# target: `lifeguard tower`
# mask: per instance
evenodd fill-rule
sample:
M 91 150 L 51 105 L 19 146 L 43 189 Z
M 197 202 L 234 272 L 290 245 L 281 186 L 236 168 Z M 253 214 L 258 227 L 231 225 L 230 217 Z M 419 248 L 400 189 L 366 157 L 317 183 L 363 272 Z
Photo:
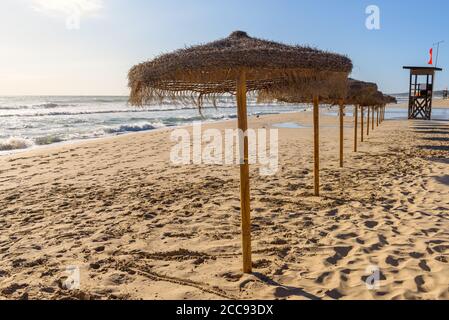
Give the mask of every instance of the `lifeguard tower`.
M 430 67 L 423 67 L 405 66 L 402 68 L 410 70 L 409 102 L 408 119 L 416 119 L 431 120 L 432 104 L 434 81 L 436 71 L 442 71 L 442 68 Z

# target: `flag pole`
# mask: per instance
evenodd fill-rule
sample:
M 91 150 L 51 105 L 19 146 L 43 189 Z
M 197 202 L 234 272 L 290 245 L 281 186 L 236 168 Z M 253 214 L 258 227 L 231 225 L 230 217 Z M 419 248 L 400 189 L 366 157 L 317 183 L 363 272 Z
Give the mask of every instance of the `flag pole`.
M 435 64 L 435 68 L 437 68 L 438 64 L 439 52 L 439 48 L 441 43 L 444 43 L 444 40 L 437 42 L 432 45 L 437 47 L 437 50 Z

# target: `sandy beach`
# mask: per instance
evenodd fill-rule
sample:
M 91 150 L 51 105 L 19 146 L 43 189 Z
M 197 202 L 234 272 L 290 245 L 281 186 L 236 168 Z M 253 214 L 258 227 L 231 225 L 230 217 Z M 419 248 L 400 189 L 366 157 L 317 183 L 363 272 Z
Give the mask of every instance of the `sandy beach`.
M 449 108 L 449 99 L 444 99 L 446 100 L 440 99 L 434 99 L 433 102 L 433 107 L 436 108 Z
M 279 129 L 279 172 L 273 176 L 260 176 L 257 164 L 251 167 L 252 226 L 254 274 L 244 275 L 241 271 L 241 246 L 239 200 L 239 171 L 237 166 L 171 165 L 169 159 L 170 147 L 170 130 L 161 130 L 37 149 L 0 158 L 0 299 L 262 299 L 449 299 L 449 166 L 448 157 L 449 121 L 386 121 L 359 145 L 359 153 L 353 153 L 353 118 L 348 116 L 345 121 L 345 169 L 338 168 L 338 118 L 325 115 L 323 110 L 321 117 L 321 198 L 313 197 L 312 137 L 311 114 L 306 112 L 250 118 L 250 128 L 271 128 L 275 123 L 296 122 L 306 127 L 299 129 Z M 81 281 L 79 290 L 72 291 L 62 288 L 67 269 L 71 264 L 80 268 Z M 380 269 L 381 283 L 378 289 L 369 291 L 366 285 L 367 269 L 373 265 Z M 235 128 L 235 121 L 208 123 L 204 128 Z

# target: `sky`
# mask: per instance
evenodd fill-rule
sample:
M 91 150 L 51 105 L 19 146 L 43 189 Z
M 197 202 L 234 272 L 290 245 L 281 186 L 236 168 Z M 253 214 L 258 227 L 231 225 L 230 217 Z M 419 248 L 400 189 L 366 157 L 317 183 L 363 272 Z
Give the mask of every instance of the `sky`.
M 251 36 L 293 44 L 304 44 L 346 55 L 352 59 L 354 66 L 352 77 L 362 80 L 376 82 L 381 90 L 387 93 L 406 92 L 408 84 L 408 73 L 401 67 L 405 65 L 427 65 L 429 58 L 429 50 L 436 41 L 445 40 L 440 47 L 438 65 L 446 69 L 436 76 L 436 89 L 443 89 L 449 86 L 449 0 L 369 0 L 163 0 L 2 0 L 0 4 L 0 95 L 128 95 L 127 72 L 134 64 L 151 59 L 160 54 L 190 45 L 208 42 L 228 36 L 233 30 L 245 30 Z M 379 8 L 380 29 L 369 30 L 366 26 L 366 21 L 373 12 L 366 13 L 366 8 L 372 4 Z

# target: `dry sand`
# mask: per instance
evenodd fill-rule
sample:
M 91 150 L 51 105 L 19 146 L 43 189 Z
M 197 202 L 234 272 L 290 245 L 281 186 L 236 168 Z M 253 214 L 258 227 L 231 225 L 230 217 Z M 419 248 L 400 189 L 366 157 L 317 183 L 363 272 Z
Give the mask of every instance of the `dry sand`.
M 322 198 L 312 197 L 312 129 L 280 129 L 280 170 L 276 176 L 260 177 L 257 164 L 251 168 L 252 222 L 254 275 L 241 274 L 239 198 L 239 171 L 237 166 L 191 166 L 174 167 L 169 164 L 170 139 L 168 130 L 122 136 L 36 150 L 0 158 L 0 298 L 58 299 L 63 298 L 92 299 L 218 299 L 449 299 L 449 122 L 386 121 L 369 136 L 356 155 L 352 150 L 352 119 L 347 117 L 345 169 L 338 168 L 338 140 L 337 117 L 321 116 Z M 250 127 L 259 128 L 286 121 L 311 125 L 310 112 L 250 118 Z M 76 291 L 64 290 L 61 285 L 68 264 L 81 267 L 81 288 Z M 382 272 L 379 290 L 368 290 L 364 281 L 369 265 L 377 265 Z M 220 129 L 235 126 L 235 121 L 207 125 Z
M 440 99 L 434 99 L 433 102 L 433 107 L 438 108 L 449 108 L 449 99 L 444 99 L 446 100 Z

